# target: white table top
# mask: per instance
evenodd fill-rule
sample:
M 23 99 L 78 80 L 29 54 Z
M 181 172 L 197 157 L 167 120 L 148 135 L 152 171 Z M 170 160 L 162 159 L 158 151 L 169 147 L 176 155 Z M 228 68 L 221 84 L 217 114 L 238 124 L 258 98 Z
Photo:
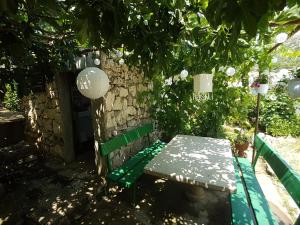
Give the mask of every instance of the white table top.
M 145 173 L 178 181 L 181 182 L 197 185 L 216 190 L 220 190 L 234 192 L 236 189 L 236 185 L 232 154 L 229 140 L 195 136 L 182 135 L 178 135 L 173 138 L 161 152 L 148 163 L 144 169 Z

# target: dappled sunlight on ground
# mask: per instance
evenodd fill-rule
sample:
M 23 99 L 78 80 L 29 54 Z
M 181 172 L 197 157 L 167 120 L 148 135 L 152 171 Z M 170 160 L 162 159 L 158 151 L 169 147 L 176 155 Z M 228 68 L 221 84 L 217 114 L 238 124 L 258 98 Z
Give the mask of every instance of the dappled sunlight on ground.
M 132 206 L 132 194 L 130 189 L 123 189 L 116 186 L 110 187 L 110 193 L 108 196 L 104 196 L 94 205 L 92 207 L 86 215 L 78 220 L 75 224 L 230 224 L 230 208 L 227 202 L 215 206 L 209 213 L 207 209 L 203 209 L 201 204 L 195 200 L 191 200 L 187 194 L 190 190 L 188 185 L 180 184 L 175 182 L 159 179 L 146 175 L 144 175 L 140 180 L 137 191 L 137 203 L 135 207 Z
M 1 220 L 6 220 L 5 224 L 69 224 L 73 217 L 80 216 L 83 211 L 82 207 L 92 203 L 96 195 L 101 193 L 101 180 L 85 161 L 80 161 L 67 165 L 60 161 L 48 155 L 47 159 L 41 155 L 38 155 L 30 146 L 16 145 L 13 150 L 9 149 L 1 149 L 0 153 L 3 160 L 0 167 L 1 171 L 0 183 L 4 186 L 4 193 L 1 197 L 0 212 L 0 216 Z
M 112 184 L 109 189 L 109 195 L 105 195 L 104 180 L 96 174 L 93 160 L 80 159 L 76 162 L 66 165 L 61 161 L 50 156 L 39 155 L 34 148 L 22 142 L 14 146 L 0 149 L 1 162 L 0 167 L 0 224 L 7 225 L 27 225 L 44 224 L 73 225 L 111 224 L 121 225 L 142 224 L 216 224 L 221 225 L 230 223 L 230 208 L 226 192 L 216 191 L 216 195 L 221 196 L 224 201 L 218 203 L 216 198 L 209 198 L 213 204 L 207 209 L 197 197 L 205 195 L 214 197 L 215 193 L 205 192 L 201 189 L 193 190 L 190 185 L 153 177 L 149 175 L 143 175 L 137 185 L 136 207 L 132 206 L 132 189 L 124 189 Z
M 201 189 L 194 190 L 188 185 L 144 175 L 138 182 L 136 194 L 137 194 L 136 206 L 132 207 L 132 190 L 110 185 L 109 194 L 104 195 L 104 180 L 96 174 L 93 160 L 82 160 L 66 165 L 50 156 L 46 157 L 38 154 L 28 145 L 21 143 L 12 148 L 0 149 L 1 163 L 0 184 L 5 188 L 1 191 L 0 216 L 0 224 L 19 225 L 52 224 L 58 225 L 79 224 L 119 224 L 123 225 L 142 224 L 230 224 L 230 207 L 225 192 L 218 192 L 224 201 L 218 203 L 215 198 L 211 198 L 214 207 L 204 207 L 203 203 L 196 196 L 213 196 L 212 192 L 205 192 Z

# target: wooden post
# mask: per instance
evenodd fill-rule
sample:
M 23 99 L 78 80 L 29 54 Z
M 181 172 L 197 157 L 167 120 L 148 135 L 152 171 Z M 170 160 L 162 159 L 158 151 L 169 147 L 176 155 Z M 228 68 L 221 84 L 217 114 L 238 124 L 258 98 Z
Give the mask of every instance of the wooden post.
M 256 112 L 256 120 L 255 124 L 254 139 L 257 133 L 258 133 L 259 119 L 259 113 L 260 99 L 261 95 L 258 93 L 257 97 Z M 253 163 L 255 158 L 255 154 L 256 152 L 254 144 L 253 143 L 253 148 L 252 161 L 252 165 Z

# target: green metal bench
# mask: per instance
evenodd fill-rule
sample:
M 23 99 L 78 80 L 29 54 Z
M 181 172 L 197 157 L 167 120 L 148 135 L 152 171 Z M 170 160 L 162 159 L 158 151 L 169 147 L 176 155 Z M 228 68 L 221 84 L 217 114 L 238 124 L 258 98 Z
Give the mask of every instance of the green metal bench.
M 123 187 L 128 188 L 134 187 L 133 192 L 134 202 L 135 200 L 135 184 L 138 178 L 143 174 L 144 168 L 149 161 L 157 155 L 166 144 L 158 140 L 152 144 L 150 142 L 150 133 L 154 132 L 153 124 L 149 123 L 137 128 L 133 129 L 111 139 L 104 143 L 101 143 L 100 154 L 106 158 L 108 170 L 107 178 L 108 182 L 118 183 L 117 184 Z M 111 153 L 119 151 L 125 146 L 138 140 L 146 136 L 147 136 L 149 147 L 145 148 L 141 150 L 136 154 L 128 160 L 123 163 L 120 167 L 116 168 L 112 168 L 112 160 Z
M 235 172 L 237 183 L 237 192 L 231 195 L 232 215 L 232 224 L 250 224 L 273 225 L 277 225 L 278 223 L 274 217 L 260 186 L 255 176 L 254 168 L 259 156 L 263 156 L 264 158 L 271 167 L 276 175 L 298 206 L 300 209 L 300 177 L 280 156 L 269 144 L 265 142 L 260 134 L 255 136 L 254 146 L 257 150 L 257 154 L 254 161 L 253 166 L 246 158 L 238 158 L 234 160 Z M 300 214 L 295 223 L 295 225 L 300 225 Z

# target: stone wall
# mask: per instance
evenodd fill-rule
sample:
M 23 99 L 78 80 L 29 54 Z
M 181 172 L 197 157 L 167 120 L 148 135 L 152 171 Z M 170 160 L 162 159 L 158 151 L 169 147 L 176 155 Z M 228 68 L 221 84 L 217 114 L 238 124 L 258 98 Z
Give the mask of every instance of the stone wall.
M 25 134 L 27 138 L 34 142 L 37 148 L 59 155 L 62 155 L 63 148 L 62 127 L 62 123 L 61 112 L 59 104 L 58 93 L 55 83 L 56 82 L 46 83 L 46 91 L 44 92 L 31 94 L 22 98 L 22 105 L 26 119 Z
M 100 103 L 101 100 L 93 101 L 93 108 L 95 117 L 94 120 L 95 140 L 96 156 L 98 156 L 97 152 L 99 151 L 98 147 L 100 142 L 108 139 L 140 125 L 150 120 L 150 116 L 148 112 L 148 108 L 145 101 L 140 102 L 140 95 L 143 91 L 149 90 L 151 87 L 151 83 L 144 77 L 142 73 L 135 68 L 128 68 L 126 64 L 121 65 L 113 60 L 108 58 L 106 55 L 102 55 L 101 60 L 101 68 L 108 75 L 110 82 L 110 88 L 108 92 L 104 97 L 104 101 Z M 130 156 L 147 144 L 147 140 L 142 139 L 113 155 L 113 166 L 119 165 Z M 100 159 L 97 160 L 99 171 L 101 171 L 102 164 Z M 99 120 L 103 122 L 103 124 L 99 124 Z M 102 114 L 104 120 L 100 119 Z
M 145 121 L 149 119 L 148 109 L 146 104 L 138 102 L 138 95 L 142 92 L 148 90 L 149 82 L 144 77 L 137 69 L 133 69 L 129 70 L 128 66 L 124 64 L 120 65 L 112 60 L 108 59 L 104 56 L 101 61 L 102 63 L 102 68 L 107 74 L 109 78 L 110 82 L 110 88 L 108 92 L 104 97 L 105 101 L 104 103 L 105 119 L 106 137 L 111 137 L 113 133 L 121 131 L 127 129 L 131 127 L 135 127 Z
M 98 167 L 98 172 L 101 173 L 104 162 L 99 155 L 99 144 L 104 141 L 125 131 L 141 125 L 150 120 L 148 109 L 145 99 L 138 101 L 139 96 L 142 92 L 151 89 L 151 84 L 137 68 L 130 68 L 124 64 L 121 65 L 117 62 L 109 58 L 105 55 L 101 53 L 101 69 L 105 71 L 109 78 L 110 82 L 110 88 L 107 94 L 102 98 L 91 101 L 92 105 L 92 113 L 95 144 L 95 160 Z M 38 148 L 60 155 L 67 161 L 71 161 L 74 157 L 73 140 L 67 137 L 73 137 L 73 127 L 68 125 L 72 123 L 72 117 L 71 106 L 68 106 L 69 99 L 68 94 L 68 84 L 64 77 L 60 75 L 56 77 L 56 82 L 46 83 L 46 91 L 42 93 L 36 93 L 23 98 L 23 106 L 26 119 L 26 134 L 35 143 Z M 147 140 L 140 140 L 114 155 L 113 165 L 119 165 L 126 159 L 147 144 Z

